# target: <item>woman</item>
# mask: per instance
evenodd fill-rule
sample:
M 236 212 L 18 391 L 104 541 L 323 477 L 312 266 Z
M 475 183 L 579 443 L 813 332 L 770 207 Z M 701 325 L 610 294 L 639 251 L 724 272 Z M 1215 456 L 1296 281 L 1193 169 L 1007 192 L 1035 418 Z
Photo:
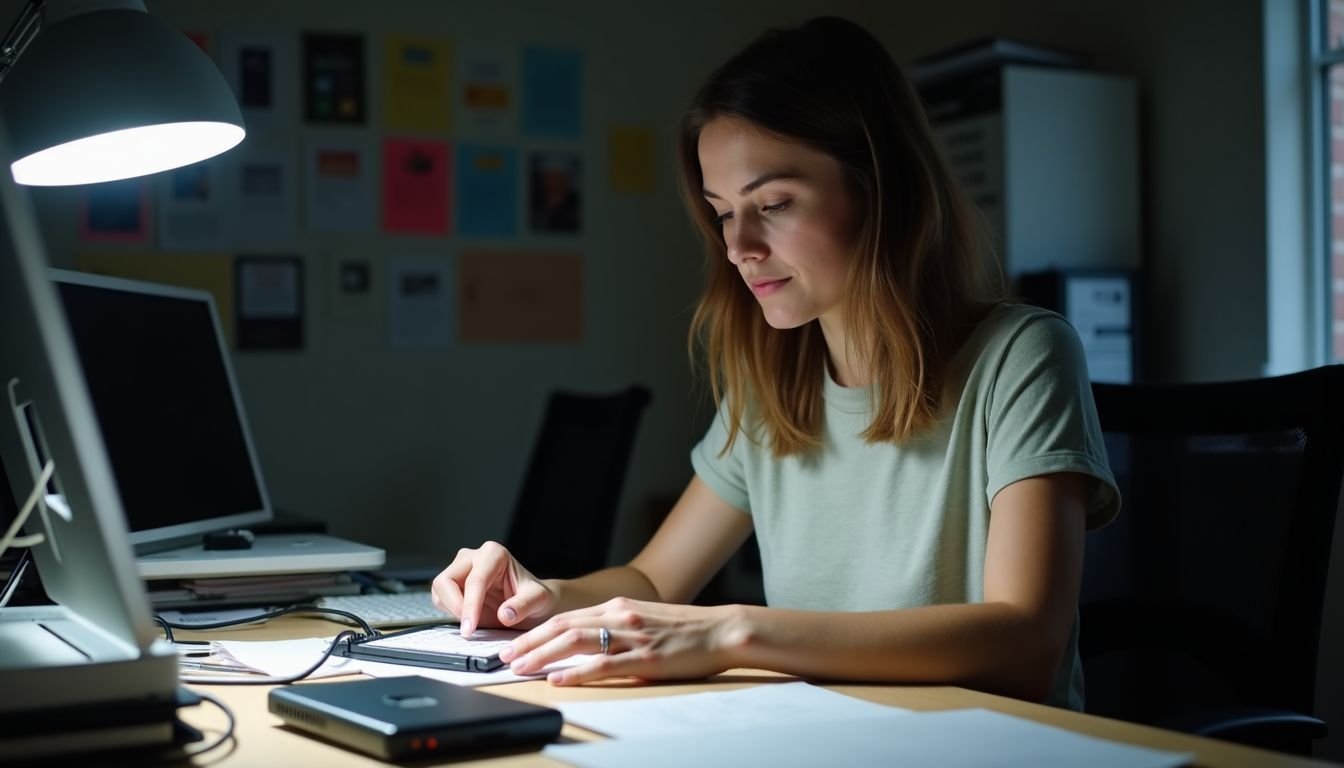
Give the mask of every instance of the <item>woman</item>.
M 1105 523 L 1118 509 L 1077 336 L 1051 312 L 998 302 L 983 264 L 989 261 L 981 224 L 943 164 L 917 97 L 881 44 L 850 21 L 822 18 L 757 40 L 711 75 L 682 123 L 679 152 L 683 196 L 708 245 L 708 282 L 692 325 L 692 337 L 703 349 L 719 415 L 692 454 L 695 477 L 652 540 L 630 563 L 571 580 L 538 580 L 495 542 L 462 551 L 433 584 L 436 603 L 460 617 L 464 635 L 483 625 L 531 629 L 500 656 L 521 674 L 577 653 L 601 653 L 599 659 L 549 675 L 554 684 L 576 684 L 611 676 L 694 678 L 741 666 L 834 680 L 950 683 L 1082 709 L 1076 614 L 1085 528 Z M 768 606 L 685 606 L 754 530 L 760 544 Z

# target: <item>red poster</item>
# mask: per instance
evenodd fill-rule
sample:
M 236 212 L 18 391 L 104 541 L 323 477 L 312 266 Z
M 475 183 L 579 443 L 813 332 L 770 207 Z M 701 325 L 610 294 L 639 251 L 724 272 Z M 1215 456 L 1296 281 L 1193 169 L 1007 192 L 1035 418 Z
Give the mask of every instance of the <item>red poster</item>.
M 446 142 L 408 139 L 389 139 L 384 142 L 383 157 L 382 214 L 384 231 L 390 232 L 433 234 L 447 234 L 449 230 L 449 181 L 450 175 L 448 146 Z

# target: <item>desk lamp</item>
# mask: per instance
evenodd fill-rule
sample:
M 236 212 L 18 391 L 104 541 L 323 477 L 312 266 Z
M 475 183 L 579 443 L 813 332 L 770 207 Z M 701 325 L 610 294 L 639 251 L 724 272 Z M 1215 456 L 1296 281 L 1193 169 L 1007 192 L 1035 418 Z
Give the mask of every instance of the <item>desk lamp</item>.
M 9 131 L 13 178 L 23 185 L 56 186 L 102 182 L 139 176 L 179 167 L 217 155 L 240 143 L 246 132 L 234 95 L 213 63 L 190 39 L 149 14 L 140 0 L 30 0 L 0 46 L 0 108 Z

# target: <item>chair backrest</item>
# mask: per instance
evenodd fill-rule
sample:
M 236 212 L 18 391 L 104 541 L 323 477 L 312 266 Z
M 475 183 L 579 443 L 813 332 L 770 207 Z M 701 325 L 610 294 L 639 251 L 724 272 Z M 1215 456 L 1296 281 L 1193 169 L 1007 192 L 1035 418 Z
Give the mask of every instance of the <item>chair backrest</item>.
M 1087 710 L 1137 722 L 1158 722 L 1194 711 L 1234 706 L 1279 707 L 1310 715 L 1314 705 L 1317 651 L 1332 534 L 1344 470 L 1344 366 L 1329 366 L 1291 375 L 1248 381 L 1160 386 L 1092 385 L 1112 469 L 1121 488 L 1123 508 L 1114 524 L 1088 534 L 1083 583 L 1080 649 L 1085 664 Z
M 606 566 L 611 536 L 639 421 L 651 398 L 649 390 L 639 385 L 610 395 L 587 395 L 559 391 L 551 393 L 504 544 L 524 566 L 542 578 L 568 578 Z

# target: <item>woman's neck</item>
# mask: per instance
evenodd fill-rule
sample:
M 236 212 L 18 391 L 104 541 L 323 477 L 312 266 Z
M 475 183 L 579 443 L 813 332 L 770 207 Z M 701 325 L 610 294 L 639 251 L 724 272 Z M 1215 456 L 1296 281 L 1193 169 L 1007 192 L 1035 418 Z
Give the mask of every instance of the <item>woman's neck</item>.
M 840 386 L 850 388 L 865 388 L 871 385 L 871 373 L 859 350 L 851 348 L 843 323 L 837 320 L 822 316 L 819 321 L 828 352 L 828 359 L 832 377 Z

